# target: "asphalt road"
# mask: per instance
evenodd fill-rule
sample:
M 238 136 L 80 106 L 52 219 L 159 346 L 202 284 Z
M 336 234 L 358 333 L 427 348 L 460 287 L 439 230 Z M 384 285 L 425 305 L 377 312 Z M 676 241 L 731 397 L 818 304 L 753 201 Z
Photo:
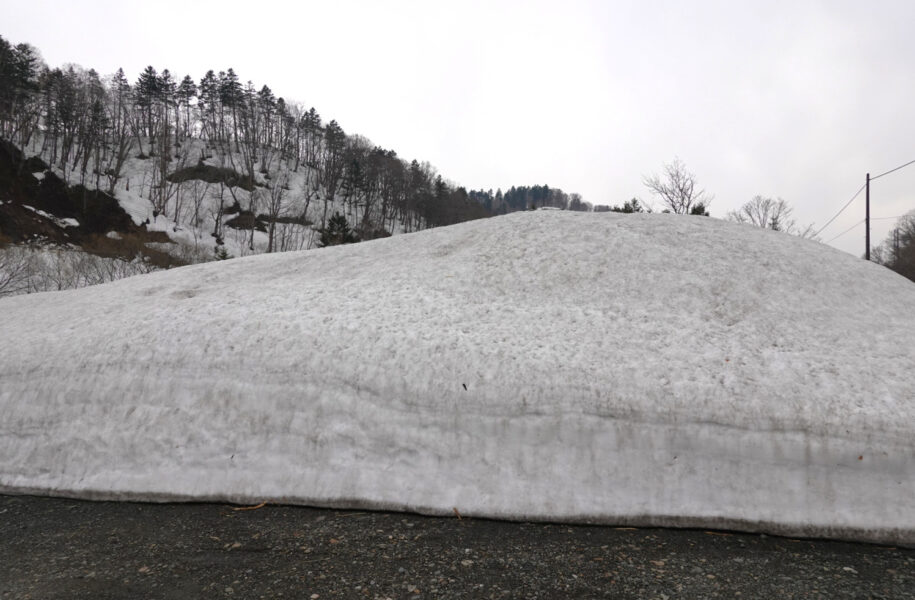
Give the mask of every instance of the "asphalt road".
M 863 544 L 805 540 L 698 530 L 646 529 L 518 523 L 452 518 L 432 518 L 408 514 L 346 511 L 270 505 L 250 510 L 219 504 L 158 504 L 95 502 L 21 496 L 0 496 L 0 595 L 1 599 L 282 598 L 324 599 L 328 598 L 405 599 L 456 598 L 678 598 L 915 598 L 915 550 Z

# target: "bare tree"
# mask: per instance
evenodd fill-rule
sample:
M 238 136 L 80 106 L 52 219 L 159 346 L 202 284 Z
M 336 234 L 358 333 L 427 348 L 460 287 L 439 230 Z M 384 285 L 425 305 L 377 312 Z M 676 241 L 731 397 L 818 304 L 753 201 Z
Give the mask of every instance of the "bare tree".
M 663 177 L 656 174 L 643 177 L 643 183 L 655 196 L 659 197 L 665 206 L 672 212 L 676 214 L 689 214 L 701 204 L 703 209 L 707 209 L 713 198 L 703 189 L 697 189 L 696 176 L 687 170 L 685 164 L 676 157 L 673 162 L 665 165 Z
M 171 156 L 170 149 L 169 127 L 167 122 L 163 121 L 162 126 L 162 134 L 154 139 L 157 147 L 156 158 L 151 173 L 151 179 L 149 191 L 149 201 L 152 206 L 154 221 L 160 215 L 167 217 L 168 203 L 180 193 L 181 181 L 170 181 L 169 176 Z M 180 171 L 187 162 L 190 146 L 188 145 L 179 153 L 180 157 L 174 171 Z M 177 224 L 177 213 L 180 206 L 176 205 L 175 223 Z
M 268 221 L 268 243 L 266 252 L 270 253 L 275 251 L 276 227 L 277 220 L 281 217 L 285 206 L 284 200 L 288 189 L 289 173 L 287 168 L 279 171 L 275 180 L 268 187 L 266 199 L 266 206 Z
M 30 253 L 27 248 L 16 246 L 0 246 L 0 296 L 14 295 L 28 291 L 31 266 Z
M 193 228 L 200 228 L 202 224 L 201 208 L 209 190 L 210 184 L 199 180 L 191 180 L 190 187 L 192 206 L 192 216 L 189 218 Z
M 219 172 L 221 176 L 218 181 L 218 186 L 215 199 L 219 202 L 210 205 L 210 213 L 214 223 L 214 228 L 212 234 L 216 241 L 217 247 L 223 245 L 223 218 L 225 210 L 225 191 L 227 187 L 226 182 L 225 160 L 226 154 L 224 151 L 219 154 Z M 228 190 L 232 191 L 231 186 Z
M 873 261 L 880 263 L 903 276 L 915 282 L 915 209 L 899 218 L 883 244 L 875 247 L 871 250 L 871 257 Z
M 728 212 L 725 218 L 735 222 L 751 224 L 761 228 L 781 231 L 807 239 L 815 239 L 815 232 L 812 224 L 802 227 L 798 226 L 792 217 L 793 209 L 786 201 L 780 198 L 776 199 L 766 198 L 758 195 L 743 205 L 737 210 Z
M 100 257 L 77 249 L 11 246 L 0 247 L 0 296 L 71 289 L 94 285 L 156 270 L 154 266 L 147 263 L 139 256 L 130 261 L 119 258 Z

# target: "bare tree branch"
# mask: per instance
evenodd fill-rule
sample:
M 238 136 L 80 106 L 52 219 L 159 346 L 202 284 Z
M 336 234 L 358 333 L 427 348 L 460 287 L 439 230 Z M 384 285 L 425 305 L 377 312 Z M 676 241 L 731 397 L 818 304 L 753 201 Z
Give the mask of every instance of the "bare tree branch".
M 758 195 L 743 205 L 738 210 L 728 212 L 726 218 L 731 221 L 750 224 L 761 228 L 784 232 L 807 239 L 815 239 L 815 230 L 812 224 L 800 228 L 792 217 L 793 209 L 786 201 L 780 198 L 774 200 Z
M 673 162 L 665 165 L 663 177 L 656 174 L 643 177 L 643 183 L 655 196 L 659 197 L 665 206 L 672 212 L 676 214 L 689 214 L 694 207 L 701 204 L 707 209 L 713 198 L 703 189 L 698 190 L 695 176 L 687 170 L 685 166 L 677 157 Z

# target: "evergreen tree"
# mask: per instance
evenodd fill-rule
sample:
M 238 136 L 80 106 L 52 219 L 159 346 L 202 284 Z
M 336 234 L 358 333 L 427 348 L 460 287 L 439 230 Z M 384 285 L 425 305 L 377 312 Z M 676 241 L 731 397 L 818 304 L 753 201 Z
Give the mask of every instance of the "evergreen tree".
M 177 97 L 179 108 L 183 106 L 185 111 L 185 116 L 183 134 L 186 138 L 190 136 L 190 108 L 191 102 L 197 95 L 197 87 L 193 80 L 189 75 L 185 75 L 178 87 L 177 92 Z
M 17 132 L 21 141 L 27 140 L 38 123 L 32 116 L 36 112 L 26 109 L 39 90 L 39 69 L 41 61 L 37 50 L 28 44 L 11 45 L 0 36 L 0 133 L 10 138 Z
M 146 135 L 150 138 L 154 138 L 153 109 L 155 104 L 160 94 L 160 80 L 157 71 L 151 66 L 147 66 L 141 74 L 135 87 L 136 91 L 136 95 L 135 99 L 141 115 Z
M 322 227 L 326 226 L 328 206 L 334 202 L 337 188 L 343 173 L 345 162 L 346 135 L 336 121 L 332 120 L 326 127 L 324 133 L 324 155 L 321 163 L 322 181 L 325 192 L 324 199 L 324 212 L 322 218 Z
M 257 94 L 257 106 L 259 114 L 263 124 L 262 129 L 263 140 L 262 142 L 265 146 L 273 144 L 273 117 L 277 107 L 277 101 L 271 89 L 265 84 Z
M 216 141 L 220 140 L 221 132 L 219 128 L 220 122 L 218 118 L 219 110 L 219 82 L 216 75 L 213 70 L 209 70 L 200 81 L 198 92 L 198 104 L 203 124 L 203 134 L 211 141 Z
M 637 198 L 633 198 L 622 205 L 622 207 L 618 206 L 614 206 L 609 209 L 610 211 L 614 212 L 631 214 L 632 213 L 642 213 L 646 211 Z
M 320 116 L 313 106 L 309 111 L 302 116 L 301 125 L 304 137 L 304 164 L 316 170 L 318 163 L 318 150 L 320 145 L 322 120 Z
M 219 86 L 219 100 L 223 107 L 227 107 L 231 109 L 232 119 L 232 129 L 236 147 L 236 151 L 240 151 L 239 147 L 238 128 L 238 111 L 244 99 L 244 90 L 237 75 L 231 67 L 224 73 L 220 71 Z M 221 114 L 221 124 L 223 124 L 223 118 Z
M 175 146 L 178 147 L 178 139 L 179 129 L 177 103 L 177 85 L 169 70 L 164 68 L 159 78 L 158 87 L 158 101 L 162 108 L 162 123 L 167 126 L 170 122 L 170 110 L 174 105 L 175 127 Z M 163 140 L 163 148 L 167 146 L 167 140 Z
M 710 215 L 706 207 L 705 203 L 699 202 L 691 207 L 689 214 L 691 215 L 704 216 L 708 217 Z
M 108 191 L 109 195 L 113 195 L 116 186 L 121 177 L 122 170 L 133 144 L 131 133 L 132 121 L 131 109 L 132 91 L 128 81 L 121 68 L 112 76 L 109 87 L 109 117 L 111 125 L 111 138 L 108 140 L 112 147 L 112 151 L 108 165 L 105 171 L 109 184 Z
M 219 89 L 219 99 L 226 107 L 236 107 L 241 101 L 243 97 L 243 87 L 238 77 L 231 67 L 225 73 L 221 73 Z
M 353 243 L 357 242 L 358 240 L 349 226 L 345 217 L 336 211 L 328 221 L 327 226 L 322 230 L 319 245 L 322 247 Z

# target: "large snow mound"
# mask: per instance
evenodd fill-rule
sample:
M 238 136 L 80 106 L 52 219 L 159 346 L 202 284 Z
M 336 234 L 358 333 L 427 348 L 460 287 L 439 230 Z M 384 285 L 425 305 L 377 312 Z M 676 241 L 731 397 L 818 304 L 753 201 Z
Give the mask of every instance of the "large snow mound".
M 915 286 L 892 272 L 814 242 L 706 218 L 537 211 L 347 246 L 197 265 L 84 289 L 0 300 L 0 491 L 153 500 L 196 499 L 388 508 L 504 518 L 716 527 L 915 544 Z

